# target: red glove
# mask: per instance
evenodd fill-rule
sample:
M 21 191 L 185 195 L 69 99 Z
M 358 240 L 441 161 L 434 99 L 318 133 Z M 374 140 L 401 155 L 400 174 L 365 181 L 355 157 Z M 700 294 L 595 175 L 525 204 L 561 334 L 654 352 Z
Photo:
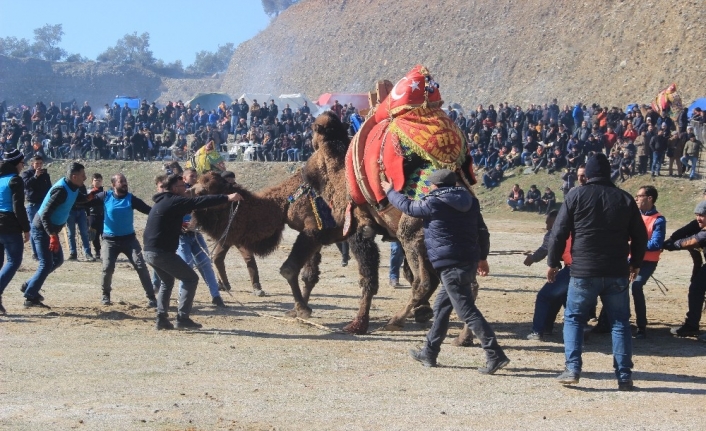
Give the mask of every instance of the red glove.
M 57 235 L 51 235 L 50 237 L 49 248 L 50 252 L 54 253 L 58 253 L 60 249 L 60 243 L 59 239 Z
M 93 188 L 87 195 L 87 201 L 91 201 L 95 196 L 96 194 L 100 193 L 100 190 L 97 188 Z

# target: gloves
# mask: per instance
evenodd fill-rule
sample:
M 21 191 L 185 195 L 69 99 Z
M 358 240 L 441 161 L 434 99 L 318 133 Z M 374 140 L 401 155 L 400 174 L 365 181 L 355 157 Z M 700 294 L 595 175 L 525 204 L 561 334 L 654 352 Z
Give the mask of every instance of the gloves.
M 667 239 L 669 240 L 665 240 L 663 244 L 663 249 L 669 251 L 673 251 L 678 250 L 673 240 Z
M 57 235 L 51 235 L 50 238 L 49 244 L 49 248 L 50 252 L 54 253 L 58 253 L 60 249 L 60 243 L 59 239 Z

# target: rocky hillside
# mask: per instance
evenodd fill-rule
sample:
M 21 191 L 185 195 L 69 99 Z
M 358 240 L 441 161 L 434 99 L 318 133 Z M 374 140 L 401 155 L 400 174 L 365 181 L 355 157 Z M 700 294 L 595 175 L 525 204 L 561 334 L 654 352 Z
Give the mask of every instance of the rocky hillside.
M 514 103 L 545 102 L 556 96 L 563 103 L 594 101 L 609 105 L 651 100 L 661 88 L 676 81 L 686 102 L 706 94 L 706 40 L 705 36 L 706 6 L 702 0 L 677 1 L 673 0 L 447 0 L 440 2 L 417 0 L 304 0 L 286 10 L 264 31 L 237 48 L 220 89 L 232 95 L 247 91 L 272 94 L 302 92 L 313 98 L 324 92 L 367 92 L 379 78 L 398 80 L 417 62 L 426 65 L 441 85 L 442 94 L 447 102 L 459 102 L 465 106 L 506 101 Z

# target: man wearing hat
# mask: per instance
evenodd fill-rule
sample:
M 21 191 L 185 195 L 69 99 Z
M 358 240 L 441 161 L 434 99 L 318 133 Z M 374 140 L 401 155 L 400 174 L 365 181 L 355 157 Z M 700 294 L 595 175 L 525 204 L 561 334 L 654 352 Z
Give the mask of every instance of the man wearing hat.
M 610 180 L 611 168 L 607 157 L 601 152 L 591 157 L 585 166 L 585 174 L 588 179 L 584 186 L 575 188 L 568 192 L 557 216 L 548 245 L 548 282 L 553 283 L 561 266 L 560 262 L 568 237 L 572 238 L 572 250 L 582 250 L 572 255 L 571 276 L 565 310 L 564 336 L 566 364 L 565 371 L 556 378 L 559 382 L 566 385 L 579 383 L 582 366 L 583 330 L 599 295 L 608 314 L 612 327 L 614 366 L 619 390 L 632 390 L 632 340 L 629 321 L 630 313 L 629 282 L 634 279 L 642 264 L 648 239 L 646 229 L 636 202 L 630 194 L 616 187 Z
M 698 161 L 700 150 L 703 145 L 701 141 L 697 140 L 694 133 L 688 133 L 688 139 L 685 144 L 683 150 L 683 155 L 680 160 L 685 169 L 690 171 L 689 179 L 693 181 L 696 177 L 696 166 Z
M 483 374 L 493 374 L 510 362 L 498 343 L 494 332 L 474 303 L 471 284 L 475 272 L 483 276 L 488 274 L 487 256 L 489 249 L 489 234 L 482 218 L 478 200 L 465 188 L 456 186 L 456 174 L 446 169 L 438 169 L 430 175 L 429 180 L 434 187 L 428 195 L 413 202 L 394 189 L 391 183 L 382 180 L 381 185 L 391 204 L 409 216 L 422 218 L 424 223 L 424 239 L 430 262 L 437 272 L 442 283 L 434 305 L 434 323 L 428 334 L 423 348 L 410 350 L 411 356 L 425 366 L 434 367 L 448 328 L 449 319 L 453 309 L 479 340 L 486 354 L 486 365 L 477 370 Z
M 699 326 L 706 295 L 706 265 L 703 265 L 703 250 L 706 246 L 706 200 L 702 200 L 696 206 L 694 211 L 696 220 L 675 231 L 669 239 L 664 242 L 664 250 L 672 251 L 679 250 L 687 250 L 691 253 L 694 260 L 694 267 L 688 292 L 688 309 L 684 323 L 681 327 L 671 329 L 671 334 L 682 337 L 699 336 Z M 702 341 L 706 341 L 706 334 L 699 337 Z
M 29 241 L 30 226 L 27 213 L 23 207 L 24 197 L 24 184 L 19 174 L 24 166 L 24 155 L 16 149 L 5 153 L 0 168 L 0 256 L 7 259 L 0 270 L 0 315 L 5 315 L 6 311 L 2 304 L 2 293 L 12 279 L 22 263 L 24 244 Z

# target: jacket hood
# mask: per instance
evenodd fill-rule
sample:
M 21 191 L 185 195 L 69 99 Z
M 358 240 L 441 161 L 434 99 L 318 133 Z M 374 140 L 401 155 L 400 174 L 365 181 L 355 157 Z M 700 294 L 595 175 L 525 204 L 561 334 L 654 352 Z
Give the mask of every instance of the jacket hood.
M 473 202 L 473 198 L 469 191 L 462 187 L 444 187 L 433 191 L 429 194 L 436 197 L 446 204 L 459 211 L 466 212 L 471 209 Z
M 161 192 L 161 193 L 154 194 L 152 199 L 153 201 L 153 202 L 157 203 L 166 198 L 167 196 L 173 194 L 169 192 Z

